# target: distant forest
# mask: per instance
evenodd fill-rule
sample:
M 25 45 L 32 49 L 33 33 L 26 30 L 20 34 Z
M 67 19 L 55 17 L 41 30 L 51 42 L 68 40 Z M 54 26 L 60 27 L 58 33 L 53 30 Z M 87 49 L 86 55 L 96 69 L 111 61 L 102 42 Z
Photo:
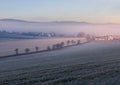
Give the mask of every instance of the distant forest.
M 12 32 L 4 31 L 0 31 L 0 38 L 10 38 L 23 39 L 32 38 L 36 38 L 49 37 L 54 37 L 59 36 L 57 35 L 53 32 L 49 33 L 39 32 Z

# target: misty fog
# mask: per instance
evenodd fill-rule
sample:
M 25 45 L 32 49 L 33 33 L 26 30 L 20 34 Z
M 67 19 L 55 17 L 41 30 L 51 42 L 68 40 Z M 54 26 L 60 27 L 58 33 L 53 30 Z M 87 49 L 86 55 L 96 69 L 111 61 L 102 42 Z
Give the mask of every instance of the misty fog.
M 96 24 L 88 23 L 84 23 L 78 22 L 80 23 L 74 22 L 26 22 L 28 21 L 24 22 L 15 20 L 17 21 L 8 20 L 10 21 L 0 21 L 0 30 L 12 31 L 27 32 L 53 32 L 67 34 L 77 34 L 77 33 L 82 31 L 83 32 L 90 34 L 99 35 L 119 35 L 120 33 L 120 25 L 118 24 Z

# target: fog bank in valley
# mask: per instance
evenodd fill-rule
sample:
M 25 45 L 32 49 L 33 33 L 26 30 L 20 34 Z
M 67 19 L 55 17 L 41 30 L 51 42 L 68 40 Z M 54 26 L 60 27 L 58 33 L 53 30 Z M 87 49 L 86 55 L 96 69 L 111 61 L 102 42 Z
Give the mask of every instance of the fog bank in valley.
M 27 32 L 54 32 L 58 33 L 71 34 L 75 34 L 82 31 L 83 32 L 91 34 L 100 35 L 112 35 L 110 34 L 119 35 L 120 33 L 120 24 L 112 24 L 108 23 L 104 24 L 100 24 L 92 23 L 82 22 L 62 21 L 56 22 L 58 21 L 52 22 L 30 22 L 21 20 L 11 19 L 1 19 L 0 22 L 0 30 L 12 31 Z

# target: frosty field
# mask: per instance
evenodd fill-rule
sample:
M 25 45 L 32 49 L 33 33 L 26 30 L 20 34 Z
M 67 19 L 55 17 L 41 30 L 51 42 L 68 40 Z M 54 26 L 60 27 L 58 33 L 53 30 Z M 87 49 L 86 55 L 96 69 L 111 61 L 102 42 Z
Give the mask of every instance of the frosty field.
M 83 44 L 76 46 L 66 48 L 58 50 L 47 52 L 34 54 L 21 56 L 13 57 L 6 58 L 0 59 L 0 85 L 119 85 L 120 83 L 120 43 L 118 42 L 92 42 L 84 44 Z

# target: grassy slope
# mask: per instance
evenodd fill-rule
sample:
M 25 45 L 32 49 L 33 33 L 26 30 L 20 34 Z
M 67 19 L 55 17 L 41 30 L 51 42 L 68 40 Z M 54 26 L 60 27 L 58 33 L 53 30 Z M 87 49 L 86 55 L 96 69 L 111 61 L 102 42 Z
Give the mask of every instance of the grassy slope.
M 56 51 L 51 52 L 43 53 L 36 54 L 23 56 L 10 58 L 0 60 L 0 68 L 1 66 L 0 73 L 0 84 L 4 83 L 4 85 L 6 81 L 6 85 L 15 84 L 19 84 L 24 85 L 28 84 L 29 85 L 31 84 L 35 85 L 46 84 L 44 85 L 49 84 L 54 85 L 52 84 L 58 85 L 56 84 L 76 85 L 80 84 L 81 85 L 106 85 L 115 85 L 115 84 L 119 85 L 120 81 L 119 79 L 120 77 L 120 52 L 119 53 L 120 48 L 120 44 L 118 43 L 112 43 L 106 42 L 105 44 L 101 42 L 102 43 L 90 43 L 83 45 L 72 47 Z

